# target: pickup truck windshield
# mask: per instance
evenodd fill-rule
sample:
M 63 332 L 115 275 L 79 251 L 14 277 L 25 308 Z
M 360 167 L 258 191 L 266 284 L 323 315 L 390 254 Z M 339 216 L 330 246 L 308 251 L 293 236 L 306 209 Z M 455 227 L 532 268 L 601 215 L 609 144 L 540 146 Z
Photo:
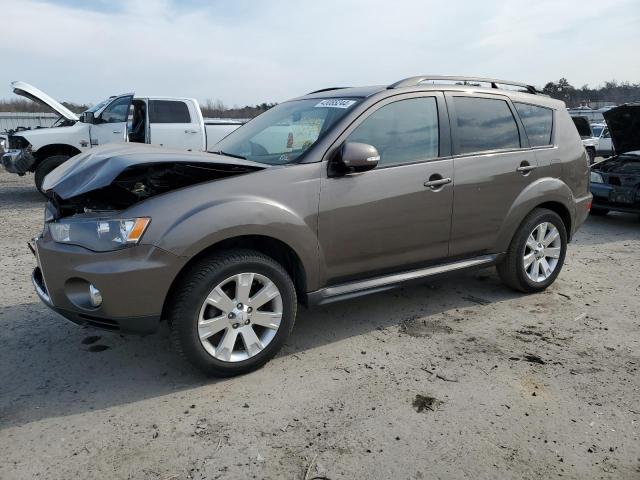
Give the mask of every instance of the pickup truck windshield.
M 312 99 L 298 100 L 282 103 L 268 110 L 232 133 L 215 145 L 213 152 L 269 164 L 285 164 L 294 162 L 341 118 L 362 99 L 356 98 L 329 98 L 327 99 Z

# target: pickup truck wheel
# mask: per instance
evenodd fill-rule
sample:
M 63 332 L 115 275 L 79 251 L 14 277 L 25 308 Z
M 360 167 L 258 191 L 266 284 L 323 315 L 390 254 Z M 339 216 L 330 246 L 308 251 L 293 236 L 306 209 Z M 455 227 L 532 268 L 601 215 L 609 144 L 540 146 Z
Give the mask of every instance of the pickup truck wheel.
M 297 302 L 295 289 L 290 277 L 280 264 L 266 255 L 250 250 L 232 250 L 210 256 L 197 263 L 186 273 L 178 286 L 168 314 L 172 340 L 178 351 L 194 365 L 205 373 L 223 377 L 247 373 L 260 367 L 277 354 L 288 337 L 295 321 Z
M 514 236 L 504 259 L 497 267 L 498 272 L 503 282 L 508 286 L 516 290 L 527 293 L 539 292 L 545 289 L 554 282 L 562 267 L 566 253 L 567 243 L 567 235 L 565 226 L 560 216 L 551 210 L 539 208 L 532 211 L 524 220 Z
M 44 195 L 45 194 L 42 189 L 42 185 L 47 174 L 49 173 L 70 158 L 68 155 L 55 155 L 50 157 L 46 158 L 40 162 L 36 168 L 35 173 L 35 185 L 39 192 Z

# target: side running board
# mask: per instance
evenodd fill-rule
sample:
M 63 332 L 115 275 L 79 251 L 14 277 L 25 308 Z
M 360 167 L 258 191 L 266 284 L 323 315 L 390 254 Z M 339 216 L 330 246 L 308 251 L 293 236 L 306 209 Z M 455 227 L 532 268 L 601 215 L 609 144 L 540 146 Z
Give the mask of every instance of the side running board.
M 320 305 L 365 295 L 395 288 L 409 281 L 474 267 L 488 266 L 495 263 L 498 255 L 486 255 L 470 259 L 399 273 L 376 277 L 370 279 L 340 284 L 308 293 L 308 300 L 310 305 Z

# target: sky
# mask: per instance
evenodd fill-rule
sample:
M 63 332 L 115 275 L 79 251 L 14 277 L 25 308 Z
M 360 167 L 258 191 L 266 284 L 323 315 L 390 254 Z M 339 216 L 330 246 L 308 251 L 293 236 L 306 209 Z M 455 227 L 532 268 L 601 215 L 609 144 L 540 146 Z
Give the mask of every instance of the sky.
M 451 1 L 415 0 L 207 0 L 0 0 L 3 21 L 0 31 L 0 98 L 12 98 L 9 82 L 17 79 L 33 84 L 58 100 L 93 104 L 110 95 L 134 91 L 139 94 L 194 97 L 201 101 L 219 99 L 229 106 L 282 101 L 323 87 L 387 84 L 408 76 L 427 74 L 479 76 L 516 80 L 540 86 L 565 76 L 574 86 L 597 85 L 610 79 L 640 83 L 640 0 L 539 0 L 535 2 L 515 0 Z

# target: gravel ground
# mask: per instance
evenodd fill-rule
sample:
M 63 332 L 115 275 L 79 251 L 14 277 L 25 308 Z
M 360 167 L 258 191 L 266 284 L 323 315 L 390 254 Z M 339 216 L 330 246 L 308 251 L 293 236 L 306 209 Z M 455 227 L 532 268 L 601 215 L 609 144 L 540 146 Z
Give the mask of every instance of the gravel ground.
M 24 243 L 41 228 L 43 204 L 32 185 L 32 176 L 21 178 L 1 172 L 0 177 L 0 249 L 0 479 L 130 478 L 134 479 L 233 478 L 352 479 L 357 478 L 432 479 L 436 478 L 511 479 L 571 478 L 640 479 L 640 334 L 640 217 L 620 214 L 590 218 L 570 246 L 563 272 L 548 292 L 527 296 L 504 289 L 493 270 L 484 270 L 316 309 L 301 310 L 292 336 L 282 353 L 260 371 L 234 379 L 212 380 L 197 374 L 171 350 L 166 328 L 149 337 L 126 337 L 75 326 L 40 305 L 28 278 L 35 261 Z

